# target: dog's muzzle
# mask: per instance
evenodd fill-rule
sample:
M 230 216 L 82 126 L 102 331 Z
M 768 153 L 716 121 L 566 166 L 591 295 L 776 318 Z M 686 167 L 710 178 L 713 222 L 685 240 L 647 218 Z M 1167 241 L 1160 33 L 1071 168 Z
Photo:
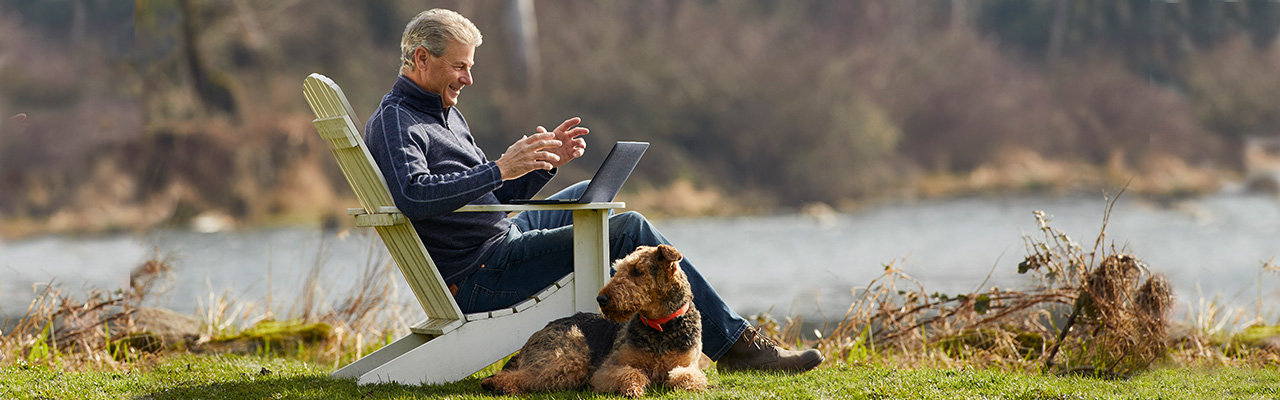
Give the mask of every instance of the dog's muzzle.
M 597 296 L 596 300 L 601 309 L 605 308 L 608 304 L 609 302 L 609 298 L 606 294 L 601 294 Z

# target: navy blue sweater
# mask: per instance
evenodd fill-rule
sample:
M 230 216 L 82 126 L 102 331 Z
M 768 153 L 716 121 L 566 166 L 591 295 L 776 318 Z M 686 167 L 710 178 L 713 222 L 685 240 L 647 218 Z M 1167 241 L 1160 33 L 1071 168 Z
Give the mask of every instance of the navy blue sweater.
M 516 198 L 531 198 L 555 175 L 552 171 L 538 170 L 504 183 L 496 163 L 487 160 L 482 150 L 476 145 L 465 120 L 457 107 L 443 108 L 440 96 L 423 90 L 406 77 L 400 76 L 366 124 L 365 142 L 383 175 L 396 205 L 410 220 L 447 284 L 457 283 L 478 269 L 508 234 L 510 222 L 504 212 L 452 212 L 467 204 L 500 204 Z

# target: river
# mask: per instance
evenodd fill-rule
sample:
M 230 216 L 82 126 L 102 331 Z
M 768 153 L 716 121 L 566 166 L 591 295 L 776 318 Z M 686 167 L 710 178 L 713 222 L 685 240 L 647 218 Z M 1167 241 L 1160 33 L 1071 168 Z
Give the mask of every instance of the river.
M 853 299 L 852 289 L 866 285 L 892 263 L 920 281 L 928 292 L 961 293 L 972 291 L 991 275 L 986 285 L 1015 289 L 1028 282 L 1015 268 L 1027 253 L 1022 236 L 1040 237 L 1032 210 L 1043 210 L 1053 225 L 1089 249 L 1100 231 L 1106 201 L 1100 197 L 967 198 L 870 207 L 856 212 L 815 217 L 797 214 L 664 220 L 655 224 L 704 273 L 731 306 L 744 315 L 770 310 L 775 316 L 800 315 L 819 320 L 841 317 Z M 237 299 L 264 304 L 269 290 L 279 310 L 293 304 L 283 300 L 297 295 L 303 279 L 312 268 L 321 267 L 326 298 L 334 298 L 352 283 L 363 266 L 389 258 L 369 230 L 358 228 L 346 232 L 297 227 L 212 233 L 169 230 L 148 233 L 88 236 L 48 236 L 0 242 L 0 315 L 21 316 L 39 286 L 52 280 L 74 295 L 88 288 L 128 288 L 129 271 L 156 253 L 169 259 L 174 267 L 172 282 L 151 302 L 182 312 L 195 312 L 200 301 L 208 302 L 210 294 L 228 294 Z M 1153 272 L 1164 274 L 1173 283 L 1183 315 L 1190 305 L 1213 299 L 1255 312 L 1261 300 L 1263 313 L 1274 319 L 1280 302 L 1280 273 L 1262 274 L 1262 264 L 1280 255 L 1280 207 L 1273 197 L 1225 193 L 1183 201 L 1167 208 L 1145 201 L 1123 198 L 1115 206 L 1107 230 L 1107 241 L 1142 259 Z M 412 301 L 402 280 L 396 279 L 405 302 Z

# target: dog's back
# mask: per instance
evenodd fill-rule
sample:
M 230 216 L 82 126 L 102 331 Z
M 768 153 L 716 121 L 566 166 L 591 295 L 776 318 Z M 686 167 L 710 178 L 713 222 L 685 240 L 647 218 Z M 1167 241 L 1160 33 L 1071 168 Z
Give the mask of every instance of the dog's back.
M 615 340 L 623 325 L 604 318 L 601 314 L 580 312 L 572 316 L 561 318 L 548 323 L 543 329 L 533 335 L 522 349 L 522 352 L 511 358 L 503 367 L 504 371 L 518 368 L 520 355 L 530 353 L 530 349 L 535 353 L 547 348 L 562 348 L 563 338 L 576 336 L 575 330 L 581 333 L 589 353 L 588 365 L 592 371 L 598 368 L 608 354 Z
M 618 334 L 621 330 L 622 324 L 609 320 L 598 314 L 580 312 L 572 316 L 552 321 L 531 336 L 518 354 L 510 359 L 503 367 L 503 373 L 482 381 L 482 387 L 491 392 L 515 394 L 531 391 L 548 391 L 580 388 L 585 386 L 588 378 L 603 362 L 609 353 Z M 525 375 L 536 377 L 532 379 Z

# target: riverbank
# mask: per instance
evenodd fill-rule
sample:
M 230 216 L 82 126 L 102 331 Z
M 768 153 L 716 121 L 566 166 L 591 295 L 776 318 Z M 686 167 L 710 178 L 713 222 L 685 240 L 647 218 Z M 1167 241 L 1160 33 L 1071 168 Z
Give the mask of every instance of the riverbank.
M 873 365 L 839 365 L 799 375 L 723 374 L 709 369 L 710 388 L 702 394 L 659 388 L 646 393 L 646 398 L 670 399 L 847 398 L 944 399 L 967 398 L 1068 399 L 1116 398 L 1123 399 L 1239 399 L 1274 398 L 1280 395 L 1280 369 L 1273 367 L 1236 367 L 1207 369 L 1198 367 L 1160 368 L 1122 381 L 1078 376 L 1060 376 L 971 368 L 897 368 Z M 329 378 L 330 367 L 288 359 L 247 356 L 181 356 L 163 357 L 124 371 L 94 371 L 70 373 L 38 367 L 0 367 L 0 397 L 17 400 L 64 397 L 71 393 L 82 399 L 148 398 L 152 399 L 239 398 L 401 399 L 406 398 L 492 399 L 479 386 L 477 376 L 449 385 L 415 386 L 388 384 L 357 386 L 354 381 Z M 580 399 L 615 398 L 586 391 L 566 391 L 529 396 L 544 399 Z

